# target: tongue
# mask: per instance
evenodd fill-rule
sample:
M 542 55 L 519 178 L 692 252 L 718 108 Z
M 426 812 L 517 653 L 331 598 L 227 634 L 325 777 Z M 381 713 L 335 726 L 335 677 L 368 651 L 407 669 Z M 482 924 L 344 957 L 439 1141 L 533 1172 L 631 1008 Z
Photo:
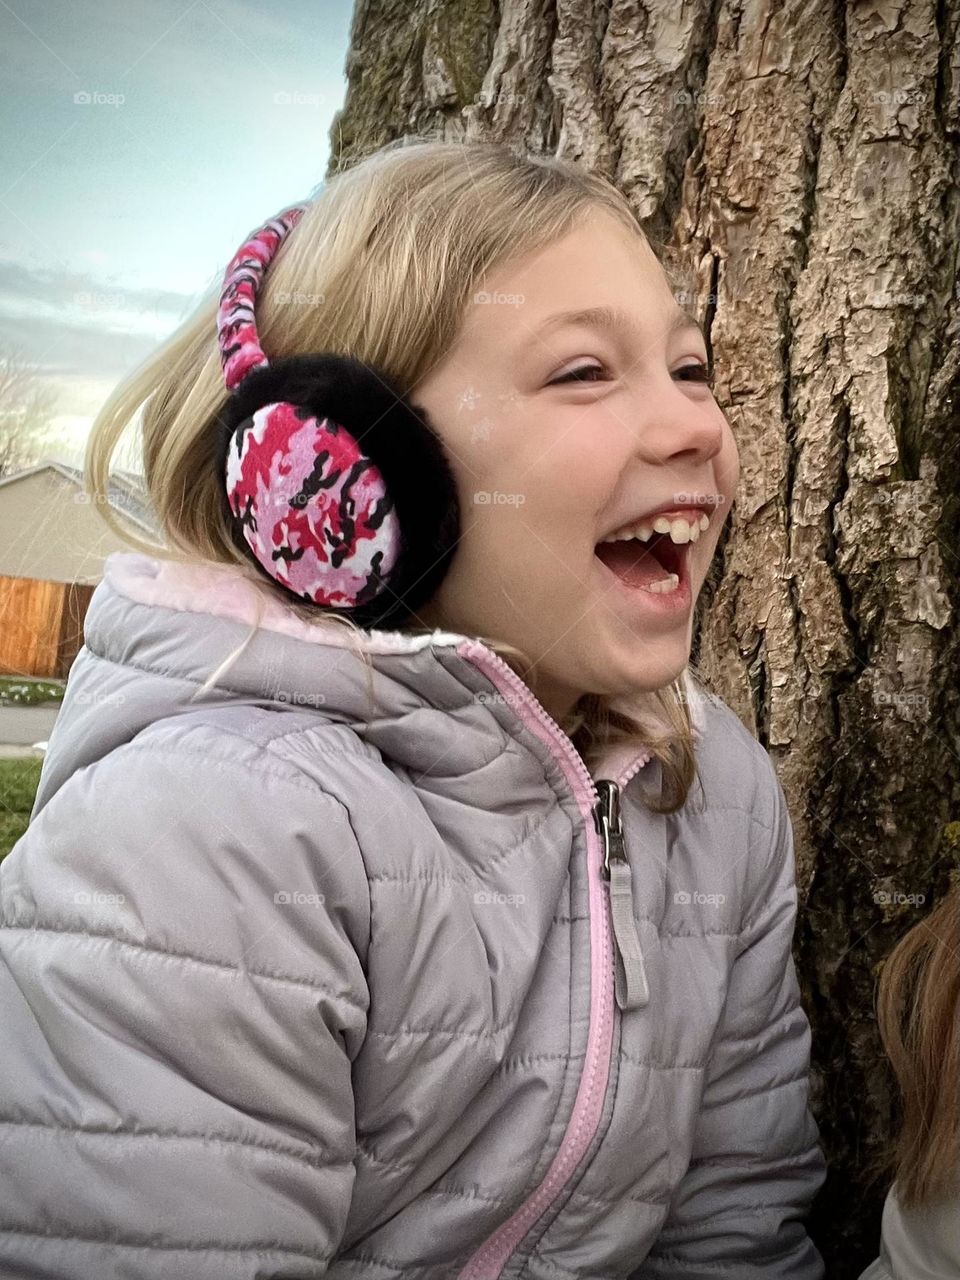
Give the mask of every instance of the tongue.
M 648 545 L 636 539 L 600 543 L 595 550 L 598 558 L 627 585 L 633 587 L 647 587 L 654 582 L 660 581 L 668 577 L 668 571 L 658 560 Z

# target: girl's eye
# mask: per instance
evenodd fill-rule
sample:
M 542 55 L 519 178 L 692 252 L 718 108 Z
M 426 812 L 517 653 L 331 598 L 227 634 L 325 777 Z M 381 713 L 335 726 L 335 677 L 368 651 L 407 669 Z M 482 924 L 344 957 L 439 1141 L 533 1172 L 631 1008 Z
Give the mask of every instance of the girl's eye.
M 715 376 L 714 364 L 712 360 L 707 363 L 699 362 L 695 364 L 683 366 L 674 372 L 684 381 L 693 381 L 703 383 L 711 388 L 714 386 Z
M 683 366 L 675 371 L 675 376 L 684 381 L 699 382 L 713 389 L 715 378 L 714 364 L 712 360 L 706 363 L 701 362 Z M 548 385 L 559 385 L 572 382 L 585 383 L 595 381 L 590 375 L 603 374 L 603 368 L 599 366 L 581 366 L 554 380 Z
M 603 374 L 603 369 L 599 366 L 581 366 L 554 380 L 548 385 L 559 385 L 570 381 L 586 382 L 592 380 L 581 376 L 585 374 Z

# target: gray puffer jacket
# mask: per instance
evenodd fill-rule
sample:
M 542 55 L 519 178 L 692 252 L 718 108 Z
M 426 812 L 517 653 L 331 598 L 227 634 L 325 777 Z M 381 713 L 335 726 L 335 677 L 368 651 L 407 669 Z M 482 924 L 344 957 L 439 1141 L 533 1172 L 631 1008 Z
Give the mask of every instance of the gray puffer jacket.
M 96 590 L 46 758 L 31 825 L 2 866 L 0 1275 L 21 1280 L 237 1280 L 254 1277 L 396 1280 L 820 1280 L 824 1269 L 803 1220 L 826 1171 L 808 1101 L 809 1032 L 790 955 L 796 908 L 791 824 L 770 758 L 721 701 L 694 696 L 700 780 L 682 811 L 664 818 L 643 806 L 641 787 L 659 795 L 659 765 L 634 751 L 611 753 L 594 776 L 614 778 L 622 807 L 622 858 L 582 759 L 508 666 L 477 641 L 450 634 L 370 640 L 371 674 L 340 629 L 308 627 L 271 600 L 255 633 L 249 627 L 260 592 L 231 569 L 181 566 L 119 552 Z M 204 693 L 199 688 L 247 636 L 250 642 Z

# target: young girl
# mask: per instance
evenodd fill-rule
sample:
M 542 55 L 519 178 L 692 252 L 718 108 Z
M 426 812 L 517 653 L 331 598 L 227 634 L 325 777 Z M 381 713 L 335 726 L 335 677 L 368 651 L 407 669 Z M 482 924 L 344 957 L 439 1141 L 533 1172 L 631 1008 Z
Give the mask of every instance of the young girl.
M 733 435 L 713 396 L 704 335 L 684 312 L 623 197 L 574 165 L 494 145 L 420 141 L 375 153 L 257 231 L 231 262 L 223 288 L 103 409 L 86 459 L 93 493 L 103 496 L 111 450 L 141 407 L 145 475 L 167 546 L 112 555 L 92 601 L 28 830 L 4 864 L 0 1068 L 7 1093 L 0 1271 L 39 1277 L 369 1277 L 378 1280 L 719 1280 L 819 1280 L 824 1270 L 803 1221 L 826 1172 L 808 1102 L 809 1034 L 790 953 L 797 905 L 790 820 L 771 760 L 734 714 L 688 673 L 694 607 L 733 497 L 739 469 Z
M 954 886 L 936 909 L 901 938 L 881 970 L 877 1005 L 881 1035 L 903 1098 L 902 1124 L 889 1155 L 895 1178 L 884 1203 L 879 1257 L 862 1275 L 860 1280 L 953 1280 L 960 1275 L 960 1007 L 960 891 Z

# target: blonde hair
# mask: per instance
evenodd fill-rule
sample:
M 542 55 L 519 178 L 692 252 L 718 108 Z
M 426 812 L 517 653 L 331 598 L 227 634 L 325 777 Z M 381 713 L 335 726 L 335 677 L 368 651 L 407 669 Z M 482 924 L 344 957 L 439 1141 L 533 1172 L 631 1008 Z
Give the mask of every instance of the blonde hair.
M 902 1109 L 895 1138 L 886 1146 L 871 1172 L 894 1173 L 899 1201 L 906 1208 L 918 1208 L 956 1192 L 960 1157 L 960 946 L 960 888 L 955 882 L 933 912 L 903 936 L 882 966 L 877 995 L 877 1015 L 881 1038 L 899 1087 Z
M 453 345 L 465 306 L 487 273 L 504 261 L 537 250 L 562 237 L 593 208 L 606 210 L 639 236 L 644 234 L 624 196 L 611 184 L 568 161 L 535 155 L 506 142 L 447 142 L 408 136 L 384 147 L 331 177 L 312 196 L 295 230 L 283 241 L 264 279 L 257 303 L 258 327 L 266 352 L 274 358 L 321 351 L 350 355 L 382 370 L 408 394 Z M 215 422 L 227 399 L 216 340 L 217 287 L 175 333 L 110 396 L 94 422 L 85 457 L 86 488 L 109 523 L 130 545 L 155 557 L 232 564 L 259 586 L 264 578 L 233 540 L 221 493 Z M 655 812 L 672 812 L 684 803 L 695 774 L 693 738 L 684 687 L 679 679 L 666 688 L 639 696 L 637 716 L 624 715 L 600 695 L 584 695 L 563 724 L 588 765 L 606 745 L 639 739 L 663 765 L 663 802 L 646 799 Z M 147 543 L 114 520 L 104 499 L 112 456 L 122 435 L 139 414 L 145 483 L 166 544 Z M 480 637 L 533 687 L 536 679 L 528 656 L 495 637 Z M 348 622 L 319 606 L 293 601 L 282 588 L 268 584 L 301 619 Z M 399 629 L 420 634 L 429 628 L 410 626 Z

